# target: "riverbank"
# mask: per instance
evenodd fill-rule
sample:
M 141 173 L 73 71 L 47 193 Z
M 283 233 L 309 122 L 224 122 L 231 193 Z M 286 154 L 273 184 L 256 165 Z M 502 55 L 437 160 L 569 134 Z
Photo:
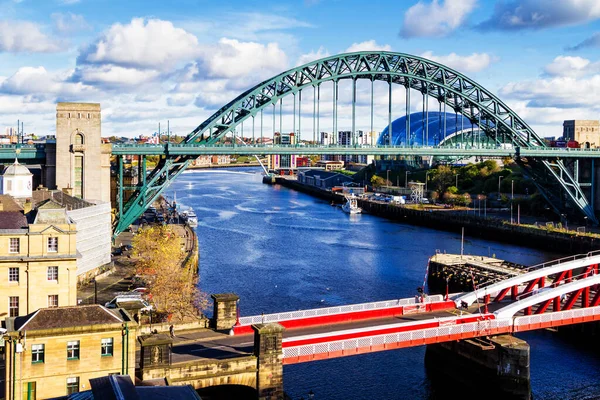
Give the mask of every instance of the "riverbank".
M 230 168 L 253 167 L 261 167 L 261 165 L 257 162 L 253 162 L 251 163 L 245 163 L 237 164 L 239 163 L 231 164 L 221 164 L 201 165 L 200 166 L 192 165 L 188 166 L 187 169 L 211 169 Z
M 581 234 L 574 231 L 567 231 L 527 225 L 510 224 L 509 222 L 495 218 L 486 218 L 444 210 L 410 208 L 405 206 L 367 200 L 359 198 L 358 205 L 365 213 L 424 227 L 455 232 L 460 232 L 464 226 L 466 235 L 508 243 L 517 244 L 549 251 L 568 254 L 583 253 L 600 249 L 600 235 L 590 234 Z M 302 184 L 294 180 L 289 180 L 282 177 L 276 177 L 276 183 L 281 185 L 340 205 L 345 202 L 343 195 L 319 188 Z

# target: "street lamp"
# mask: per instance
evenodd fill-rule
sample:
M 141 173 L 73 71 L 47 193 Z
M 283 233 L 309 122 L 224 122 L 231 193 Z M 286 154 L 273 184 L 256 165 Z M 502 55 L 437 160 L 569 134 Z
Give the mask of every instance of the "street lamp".
M 513 207 L 514 189 L 514 180 L 511 180 L 511 205 L 510 209 L 511 215 L 511 225 L 513 222 Z
M 408 174 L 412 173 L 408 171 L 405 171 L 405 186 L 407 189 L 408 185 Z
M 425 189 L 426 194 L 428 191 L 428 177 L 429 171 L 426 171 Z
M 459 173 L 455 174 L 455 186 L 458 190 L 458 178 L 459 174 L 457 174 Z
M 390 186 L 389 185 L 389 174 L 390 170 L 388 168 L 387 172 L 386 187 Z
M 505 178 L 503 176 L 499 176 L 498 183 L 498 200 L 502 200 L 501 199 L 500 185 L 501 179 Z

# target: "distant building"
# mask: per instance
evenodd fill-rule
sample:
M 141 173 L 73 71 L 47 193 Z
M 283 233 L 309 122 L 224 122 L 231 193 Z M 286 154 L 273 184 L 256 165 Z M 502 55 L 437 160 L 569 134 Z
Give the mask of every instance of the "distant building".
M 197 157 L 194 161 L 193 159 L 192 164 L 193 166 L 202 167 L 210 166 L 211 164 L 212 159 L 211 156 L 210 156 L 205 155 Z
M 296 160 L 298 156 L 294 154 L 284 154 L 280 155 L 270 155 L 268 158 L 268 170 L 297 170 L 297 165 Z M 281 134 L 278 132 L 274 132 L 273 145 L 296 145 L 296 137 L 294 133 L 285 134 Z
M 44 308 L 21 317 L 9 318 L 6 322 L 7 334 L 4 346 L 4 352 L 12 357 L 6 357 L 5 379 L 7 400 L 57 398 L 90 389 L 90 380 L 112 374 L 126 374 L 135 377 L 136 333 L 137 325 L 128 314 L 118 309 L 109 310 L 99 305 L 88 305 L 72 307 Z
M 566 140 L 573 140 L 578 142 L 581 148 L 596 148 L 600 146 L 600 122 L 597 120 L 565 120 L 563 124 L 563 138 Z
M 320 170 L 308 170 L 298 172 L 298 182 L 324 189 L 330 189 L 337 186 L 344 186 L 344 184 L 353 182 L 353 178 L 342 174 Z
M 342 161 L 341 161 L 320 160 L 316 162 L 315 167 L 324 169 L 327 171 L 340 170 L 344 168 L 344 162 Z
M 230 164 L 231 162 L 231 156 L 229 155 L 213 155 L 212 158 L 212 164 L 219 165 Z

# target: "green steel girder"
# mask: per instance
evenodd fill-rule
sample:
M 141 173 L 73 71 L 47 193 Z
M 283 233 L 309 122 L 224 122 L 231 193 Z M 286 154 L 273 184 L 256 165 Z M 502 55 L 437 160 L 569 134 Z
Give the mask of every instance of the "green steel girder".
M 383 52 L 359 52 L 334 56 L 312 62 L 285 72 L 250 89 L 220 109 L 187 136 L 183 143 L 213 144 L 245 120 L 256 115 L 264 108 L 275 103 L 280 99 L 308 87 L 319 85 L 323 82 L 345 79 L 362 79 L 377 80 L 399 84 L 426 94 L 439 100 L 478 124 L 488 135 L 496 137 L 503 135 L 514 145 L 525 148 L 534 147 L 545 147 L 544 141 L 515 113 L 497 97 L 475 82 L 458 72 L 442 65 L 426 59 L 401 53 Z
M 179 146 L 170 145 L 146 147 L 133 153 L 128 153 L 127 147 L 113 146 L 114 154 L 155 154 L 165 156 L 145 182 L 133 192 L 131 197 L 119 212 L 115 222 L 114 235 L 118 234 L 133 222 L 187 166 L 190 160 L 201 154 L 282 154 L 300 151 L 307 154 L 326 154 L 327 149 L 289 148 L 277 147 L 262 149 L 251 146 L 244 148 L 234 146 L 228 147 L 217 146 L 217 142 L 247 119 L 256 116 L 269 105 L 274 105 L 284 97 L 295 94 L 305 88 L 317 87 L 324 82 L 346 79 L 360 79 L 377 80 L 402 85 L 407 89 L 414 89 L 447 105 L 468 118 L 496 143 L 511 143 L 516 150 L 488 149 L 472 149 L 455 152 L 451 149 L 437 148 L 444 155 L 490 155 L 500 153 L 516 157 L 550 157 L 556 155 L 533 130 L 529 125 L 497 97 L 474 81 L 456 71 L 438 63 L 422 58 L 401 53 L 385 52 L 358 52 L 324 58 L 287 71 L 263 82 L 248 90 L 220 109 L 190 133 Z M 571 201 L 592 221 L 597 221 L 576 179 L 572 177 L 561 162 L 553 163 L 545 161 L 535 168 L 536 172 L 552 176 L 567 192 Z M 338 147 L 339 152 L 347 154 L 393 154 L 418 155 L 420 150 L 411 148 L 386 147 L 373 149 Z M 433 150 L 421 149 L 422 153 L 435 155 Z M 121 197 L 124 189 L 120 181 L 119 188 Z M 572 153 L 561 153 L 562 157 Z

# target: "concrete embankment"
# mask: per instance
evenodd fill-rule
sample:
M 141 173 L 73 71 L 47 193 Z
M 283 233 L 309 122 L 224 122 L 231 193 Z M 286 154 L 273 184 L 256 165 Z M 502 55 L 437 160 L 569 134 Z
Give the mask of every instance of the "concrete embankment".
M 364 212 L 370 214 L 415 225 L 456 232 L 460 232 L 464 226 L 466 235 L 542 249 L 557 253 L 574 254 L 600 249 L 600 237 L 577 235 L 572 232 L 560 232 L 507 223 L 501 219 L 485 218 L 443 210 L 421 210 L 384 203 L 359 199 L 358 204 Z M 318 188 L 305 185 L 293 180 L 277 177 L 275 182 L 286 187 L 306 193 L 325 200 L 341 204 L 345 201 L 342 195 Z

